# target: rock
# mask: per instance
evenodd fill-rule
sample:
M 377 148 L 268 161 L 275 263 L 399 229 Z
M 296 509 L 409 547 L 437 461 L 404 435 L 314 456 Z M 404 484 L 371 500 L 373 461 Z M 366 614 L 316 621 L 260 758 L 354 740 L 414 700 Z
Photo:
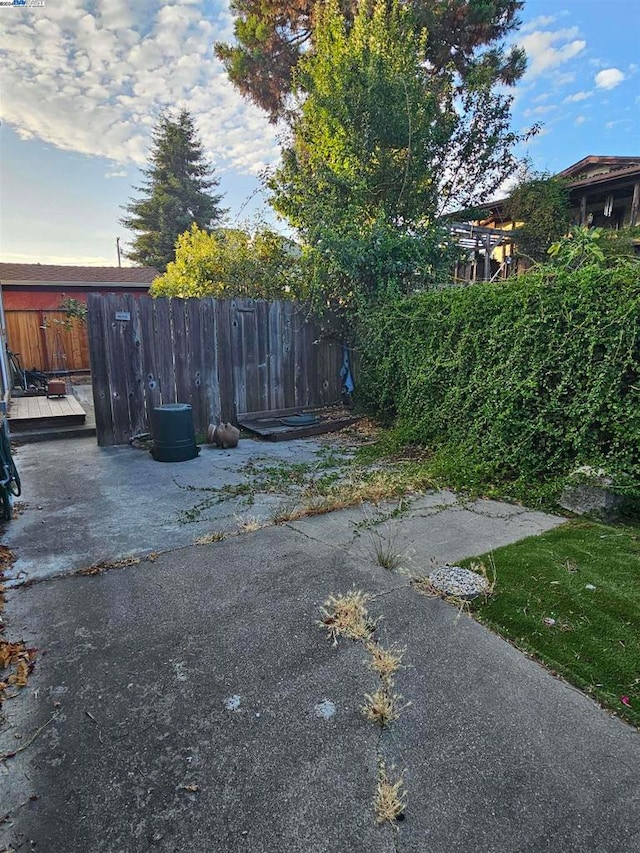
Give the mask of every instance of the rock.
M 559 500 L 560 506 L 579 515 L 589 514 L 597 517 L 605 521 L 613 521 L 619 516 L 621 507 L 623 503 L 623 497 L 615 493 L 605 485 L 598 485 L 586 483 L 575 482 L 566 485 Z
M 489 591 L 489 583 L 485 577 L 467 569 L 457 566 L 443 566 L 432 571 L 427 577 L 434 589 L 445 595 L 466 600 L 470 600 Z

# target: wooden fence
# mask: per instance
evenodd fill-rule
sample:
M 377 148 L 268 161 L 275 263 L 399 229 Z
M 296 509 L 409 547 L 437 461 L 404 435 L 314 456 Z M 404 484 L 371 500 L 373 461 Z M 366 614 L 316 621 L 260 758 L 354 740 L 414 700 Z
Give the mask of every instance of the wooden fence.
M 269 302 L 249 300 L 176 299 L 90 294 L 88 301 L 88 328 L 98 444 L 111 445 L 127 443 L 132 435 L 150 430 L 150 413 L 155 406 L 176 402 L 192 404 L 196 432 L 205 432 L 210 421 L 237 421 L 239 415 L 251 412 L 326 405 L 340 400 L 342 384 L 339 374 L 342 360 L 341 341 L 336 337 L 328 337 L 323 324 L 308 314 L 307 308 L 288 301 Z
M 21 363 L 24 368 L 50 372 L 67 370 L 71 372 L 89 369 L 89 348 L 86 327 L 76 319 L 69 327 L 66 313 L 62 311 L 31 309 L 5 309 L 8 345 L 12 351 L 19 354 Z

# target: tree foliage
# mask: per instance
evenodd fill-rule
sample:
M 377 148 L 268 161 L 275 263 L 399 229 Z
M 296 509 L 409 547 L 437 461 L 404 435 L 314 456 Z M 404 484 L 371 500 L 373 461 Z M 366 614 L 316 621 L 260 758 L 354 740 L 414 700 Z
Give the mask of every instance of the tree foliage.
M 548 254 L 558 265 L 573 269 L 578 269 L 584 266 L 603 263 L 605 259 L 605 254 L 602 247 L 603 235 L 603 228 L 590 228 L 586 226 L 575 226 L 569 233 L 564 235 L 548 248 Z
M 511 193 L 504 207 L 506 215 L 516 223 L 514 234 L 517 245 L 518 253 L 534 261 L 539 262 L 547 260 L 547 249 L 567 233 L 571 221 L 568 189 L 566 182 L 559 178 L 552 177 L 545 173 L 524 175 Z
M 409 4 L 381 1 L 361 4 L 352 22 L 342 14 L 337 0 L 330 0 L 316 10 L 314 51 L 299 60 L 293 83 L 302 98 L 282 164 L 270 181 L 273 207 L 297 228 L 307 246 L 315 281 L 332 297 L 343 301 L 360 297 L 366 301 L 385 292 L 408 293 L 437 277 L 447 260 L 445 233 L 436 226 L 436 219 L 455 197 L 458 206 L 470 204 L 482 193 L 491 192 L 514 167 L 513 144 L 520 138 L 509 130 L 510 97 L 493 92 L 496 74 L 483 64 L 468 67 L 464 91 L 458 90 L 454 65 L 434 75 L 428 32 L 420 27 Z
M 235 17 L 235 44 L 218 43 L 215 50 L 226 66 L 230 79 L 242 93 L 268 112 L 274 122 L 285 112 L 287 96 L 291 93 L 295 70 L 301 58 L 317 50 L 317 40 L 322 31 L 322 4 L 310 0 L 231 0 L 231 10 Z M 511 86 L 522 75 L 524 68 L 524 53 L 517 48 L 505 49 L 503 41 L 519 24 L 517 16 L 524 3 L 520 0 L 411 0 L 405 4 L 413 14 L 417 29 L 426 33 L 422 58 L 428 61 L 431 76 L 455 74 L 460 86 L 480 77 Z M 360 0 L 340 0 L 339 7 L 349 28 L 366 3 Z
M 252 233 L 238 229 L 218 229 L 210 233 L 201 229 L 195 224 L 178 238 L 175 261 L 169 263 L 166 272 L 152 283 L 151 292 L 152 296 L 199 297 L 211 296 L 221 298 L 236 296 L 270 300 L 303 296 L 301 281 L 299 250 L 291 241 L 265 226 Z
M 143 194 L 139 199 L 130 201 L 125 210 L 129 214 L 121 219 L 123 225 L 137 233 L 127 256 L 138 264 L 153 266 L 160 270 L 165 270 L 169 262 L 173 260 L 177 237 L 194 223 L 200 228 L 209 229 L 219 222 L 225 212 L 218 207 L 222 196 L 214 192 L 220 180 L 213 176 L 213 168 L 205 159 L 203 148 L 197 134 L 192 116 L 185 108 L 175 116 L 167 112 L 161 115 L 153 131 L 149 164 L 143 171 L 144 179 L 141 186 L 133 188 Z

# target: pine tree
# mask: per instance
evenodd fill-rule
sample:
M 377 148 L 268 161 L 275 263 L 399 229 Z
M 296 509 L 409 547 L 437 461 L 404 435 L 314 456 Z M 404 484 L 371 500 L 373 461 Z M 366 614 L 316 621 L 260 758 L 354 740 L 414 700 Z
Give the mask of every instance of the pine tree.
M 127 257 L 139 264 L 153 266 L 162 272 L 175 257 L 175 247 L 178 236 L 195 224 L 201 229 L 209 230 L 219 223 L 225 212 L 218 206 L 223 195 L 213 192 L 219 184 L 219 179 L 213 175 L 213 167 L 205 160 L 203 147 L 194 125 L 194 121 L 188 110 L 182 108 L 176 117 L 168 111 L 161 115 L 153 131 L 149 165 L 142 170 L 144 177 L 141 185 L 133 188 L 143 194 L 141 198 L 132 200 L 124 208 L 128 215 L 121 219 L 121 223 L 136 234 Z

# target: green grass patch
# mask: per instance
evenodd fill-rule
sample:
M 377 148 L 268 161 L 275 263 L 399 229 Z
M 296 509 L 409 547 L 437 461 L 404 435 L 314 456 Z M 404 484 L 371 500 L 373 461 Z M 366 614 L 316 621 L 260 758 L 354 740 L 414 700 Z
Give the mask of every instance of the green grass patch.
M 489 600 L 472 602 L 472 610 L 477 618 L 621 717 L 640 727 L 640 525 L 606 525 L 576 520 L 552 531 L 497 550 L 493 554 L 497 576 L 496 592 Z M 628 696 L 628 706 L 621 700 Z

